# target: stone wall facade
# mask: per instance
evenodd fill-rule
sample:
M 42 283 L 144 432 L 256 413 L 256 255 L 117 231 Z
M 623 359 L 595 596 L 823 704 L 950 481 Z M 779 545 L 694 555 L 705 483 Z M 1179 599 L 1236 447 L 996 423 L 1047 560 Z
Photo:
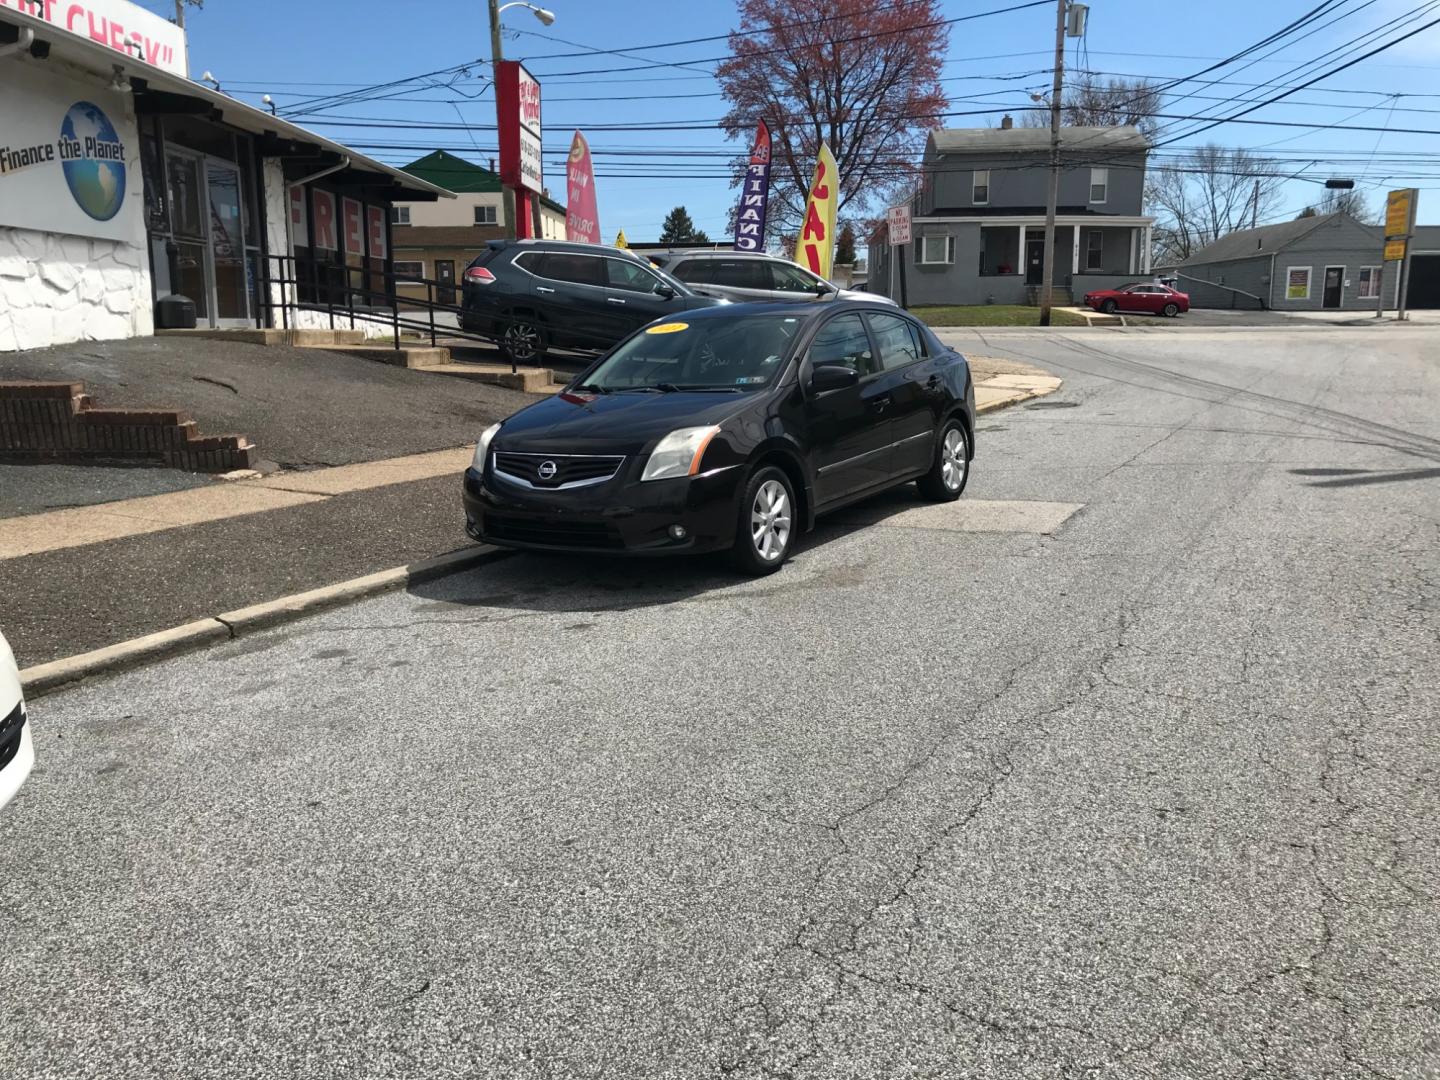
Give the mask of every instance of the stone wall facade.
M 116 339 L 152 334 L 154 327 L 147 253 L 139 245 L 0 226 L 0 352 L 39 348 L 83 340 Z

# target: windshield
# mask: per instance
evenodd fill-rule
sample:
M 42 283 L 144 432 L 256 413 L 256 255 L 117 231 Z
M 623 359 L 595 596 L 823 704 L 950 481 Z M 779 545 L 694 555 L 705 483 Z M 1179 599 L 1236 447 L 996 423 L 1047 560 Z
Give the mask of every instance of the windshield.
M 581 381 L 581 387 L 598 392 L 700 390 L 753 391 L 769 384 L 780 374 L 802 321 L 799 317 L 768 314 L 728 318 L 706 317 L 687 322 L 681 319 L 648 327 L 621 345 Z

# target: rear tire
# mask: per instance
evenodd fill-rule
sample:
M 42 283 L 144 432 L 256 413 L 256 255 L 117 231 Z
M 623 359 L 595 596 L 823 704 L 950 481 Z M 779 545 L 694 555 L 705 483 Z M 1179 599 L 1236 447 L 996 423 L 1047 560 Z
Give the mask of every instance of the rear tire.
M 797 504 L 792 484 L 787 475 L 778 467 L 766 466 L 756 471 L 748 480 L 739 507 L 734 546 L 731 551 L 731 562 L 743 573 L 754 576 L 762 576 L 778 571 L 790 554 L 798 529 Z
M 1172 302 L 1166 304 L 1161 311 L 1165 318 L 1174 318 L 1179 312 L 1178 305 Z
M 1107 299 L 1102 302 L 1100 310 L 1107 315 L 1115 313 L 1118 306 L 1114 299 Z
M 941 430 L 931 470 L 917 481 L 917 487 L 921 495 L 929 501 L 945 502 L 957 500 L 968 482 L 969 465 L 972 453 L 969 433 L 958 419 L 950 418 Z
M 538 364 L 543 361 L 548 344 L 544 329 L 535 317 L 527 313 L 512 313 L 506 317 L 506 322 L 499 339 L 499 345 L 506 358 L 517 364 Z

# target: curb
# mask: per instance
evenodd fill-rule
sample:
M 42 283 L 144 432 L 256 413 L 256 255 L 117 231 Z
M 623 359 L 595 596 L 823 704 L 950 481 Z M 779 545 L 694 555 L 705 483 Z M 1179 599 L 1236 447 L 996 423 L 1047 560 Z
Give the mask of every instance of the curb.
M 977 416 L 998 411 L 1026 401 L 1045 396 L 1057 392 L 1063 385 L 1063 379 L 1058 386 L 1015 391 L 1012 397 L 997 400 L 981 405 L 977 404 L 975 411 Z M 976 384 L 982 386 L 985 384 Z
M 37 697 L 93 675 L 131 668 L 214 642 L 236 639 L 252 632 L 365 597 L 470 569 L 512 554 L 509 550 L 487 545 L 476 545 L 399 567 L 201 619 L 85 653 L 26 668 L 19 673 L 26 697 Z

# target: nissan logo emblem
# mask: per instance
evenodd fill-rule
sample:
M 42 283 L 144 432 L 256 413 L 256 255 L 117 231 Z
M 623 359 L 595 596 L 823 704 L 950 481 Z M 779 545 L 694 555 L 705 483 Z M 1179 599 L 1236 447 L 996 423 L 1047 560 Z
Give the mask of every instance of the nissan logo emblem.
M 539 478 L 543 480 L 548 480 L 553 479 L 558 470 L 556 463 L 550 460 L 546 460 L 539 465 L 537 472 Z

